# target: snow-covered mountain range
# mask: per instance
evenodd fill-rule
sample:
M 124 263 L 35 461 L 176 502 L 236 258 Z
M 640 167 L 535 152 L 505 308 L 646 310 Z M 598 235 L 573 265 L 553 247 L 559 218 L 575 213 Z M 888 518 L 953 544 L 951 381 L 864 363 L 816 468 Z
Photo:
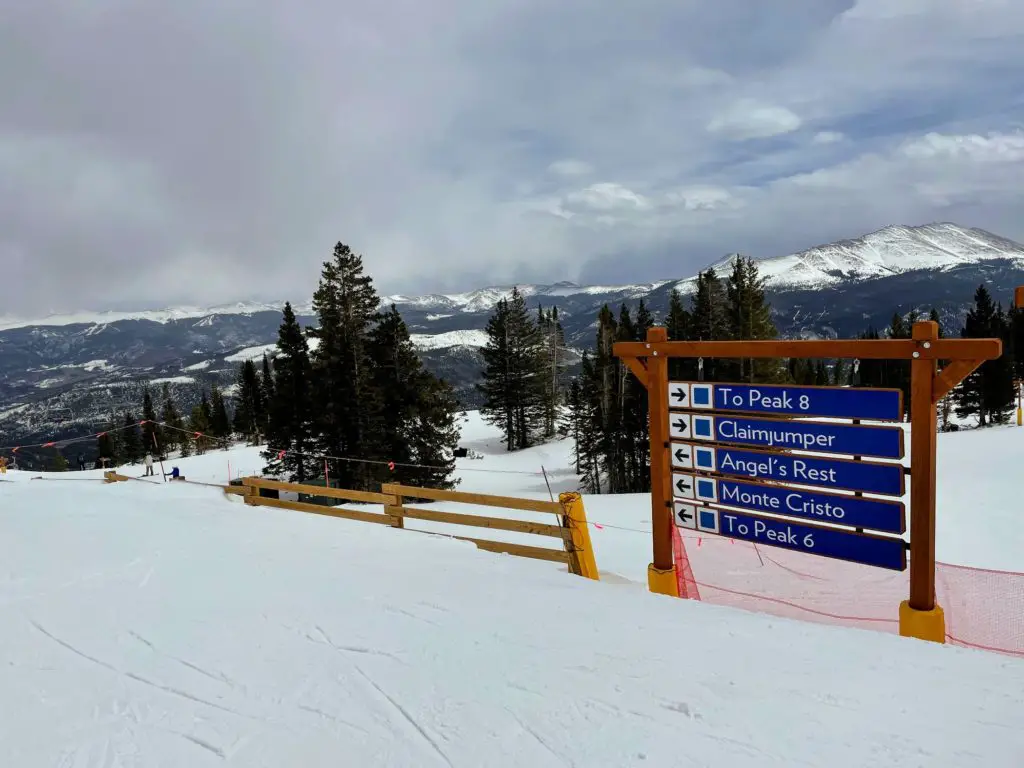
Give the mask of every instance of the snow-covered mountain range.
M 848 282 L 895 276 L 918 271 L 944 271 L 991 261 L 1007 261 L 1024 269 L 1024 245 L 979 229 L 964 228 L 948 222 L 916 226 L 890 226 L 859 238 L 820 245 L 792 255 L 759 259 L 759 269 L 770 291 L 783 291 L 824 288 Z M 204 308 L 184 307 L 128 312 L 78 312 L 31 319 L 0 316 L 0 331 L 30 326 L 104 325 L 131 320 L 165 323 L 196 319 L 212 323 L 213 316 L 244 315 L 281 311 L 284 301 L 276 302 L 241 302 Z M 518 288 L 526 297 L 548 304 L 556 304 L 563 298 L 585 296 L 615 296 L 625 300 L 643 298 L 668 285 L 688 294 L 692 289 L 696 276 L 628 285 L 582 285 L 565 281 L 547 285 L 522 285 Z M 382 305 L 394 304 L 403 309 L 435 313 L 435 320 L 461 313 L 488 312 L 511 291 L 512 286 L 493 286 L 459 294 L 393 295 L 382 296 Z M 727 273 L 735 253 L 711 265 L 721 274 Z M 298 315 L 312 315 L 310 303 L 293 303 Z
M 167 381 L 185 402 L 215 381 L 230 386 L 240 361 L 274 347 L 282 303 L 240 303 L 208 308 L 182 307 L 155 311 L 78 313 L 34 319 L 0 318 L 0 446 L 35 435 L 52 436 L 55 421 L 68 430 L 93 426 L 101 415 L 136 405 L 144 381 Z M 779 330 L 788 337 L 849 337 L 870 325 L 886 326 L 893 313 L 937 308 L 947 328 L 956 333 L 978 283 L 986 283 L 996 298 L 1007 302 L 1014 286 L 1024 284 L 1024 245 L 981 230 L 944 223 L 914 227 L 894 225 L 858 238 L 817 246 L 796 254 L 759 260 Z M 466 404 L 473 405 L 485 324 L 496 303 L 511 291 L 511 286 L 496 286 L 459 294 L 382 297 L 382 304 L 395 304 L 403 314 L 426 365 L 451 380 Z M 694 276 L 626 285 L 577 285 L 569 282 L 519 286 L 531 305 L 557 306 L 570 346 L 579 349 L 592 346 L 597 313 L 604 304 L 614 307 L 644 299 L 657 316 L 666 310 L 670 291 L 692 292 Z M 315 324 L 309 305 L 294 303 L 301 322 Z M 713 265 L 720 274 L 728 273 L 732 255 Z

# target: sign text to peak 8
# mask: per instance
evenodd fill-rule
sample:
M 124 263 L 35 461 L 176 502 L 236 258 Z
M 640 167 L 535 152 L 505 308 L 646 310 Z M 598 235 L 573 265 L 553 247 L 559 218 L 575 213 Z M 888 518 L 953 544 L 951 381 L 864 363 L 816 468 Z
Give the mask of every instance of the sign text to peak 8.
M 737 411 L 795 416 L 810 416 L 885 421 L 901 421 L 903 416 L 902 393 L 899 389 L 881 389 L 830 387 L 689 382 L 670 382 L 668 389 L 668 407 L 673 408 L 685 408 L 697 410 Z
M 906 545 L 903 539 L 865 534 L 839 528 L 830 528 L 749 514 L 707 506 L 696 506 L 683 502 L 675 502 L 675 522 L 678 527 L 733 538 L 836 559 L 900 571 L 906 569 Z
M 904 457 L 904 433 L 901 427 L 887 426 L 864 426 L 829 422 L 707 414 L 671 411 L 669 415 L 669 433 L 672 438 L 737 444 L 758 447 L 898 459 Z
M 779 481 L 786 484 L 806 485 L 891 496 L 902 496 L 905 492 L 904 468 L 901 464 L 850 460 L 827 457 L 778 453 L 708 444 L 672 442 L 668 450 L 676 467 L 730 476 Z

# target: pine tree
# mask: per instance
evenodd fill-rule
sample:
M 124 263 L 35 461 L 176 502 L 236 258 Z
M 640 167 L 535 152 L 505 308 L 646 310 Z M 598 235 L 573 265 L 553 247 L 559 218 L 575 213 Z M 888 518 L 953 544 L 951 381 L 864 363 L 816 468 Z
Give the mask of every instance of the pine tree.
M 394 472 L 386 470 L 383 479 L 436 488 L 453 488 L 459 481 L 451 476 L 455 471 L 455 450 L 459 442 L 459 405 L 451 386 L 426 370 L 417 354 L 407 327 L 393 303 L 389 310 L 380 315 L 379 321 L 371 332 L 369 347 L 374 366 L 375 401 L 380 409 L 378 425 L 378 440 L 373 446 L 377 456 L 394 464 Z
M 500 428 L 507 451 L 514 451 L 518 444 L 516 433 L 516 406 L 513 389 L 515 380 L 511 365 L 512 347 L 509 337 L 509 312 L 507 299 L 500 299 L 485 328 L 488 341 L 481 350 L 484 366 L 481 382 L 476 386 L 484 401 L 480 410 L 485 421 Z
M 815 361 L 807 358 L 789 358 L 787 365 L 787 371 L 792 382 L 798 385 L 808 385 L 813 384 L 815 367 Z
M 158 454 L 165 459 L 170 452 L 177 447 L 183 457 L 191 454 L 191 443 L 187 435 L 183 419 L 178 410 L 177 406 L 170 390 L 169 384 L 163 383 L 162 398 L 163 402 L 161 416 L 161 420 L 166 426 L 157 437 L 160 441 Z
M 373 384 L 373 367 L 369 336 L 378 316 L 379 299 L 370 276 L 365 274 L 362 257 L 340 242 L 335 247 L 332 260 L 324 262 L 318 287 L 313 298 L 313 309 L 319 320 L 319 327 L 310 332 L 320 342 L 312 355 L 315 446 L 320 454 L 353 459 L 340 462 L 331 472 L 342 487 L 361 489 L 371 488 L 378 469 L 365 461 L 376 455 L 374 450 L 379 441 L 381 410 Z
M 766 299 L 764 280 L 760 276 L 756 262 L 752 259 L 737 256 L 733 261 L 732 271 L 726 283 L 726 307 L 725 314 L 728 327 L 728 338 L 736 340 L 772 340 L 779 336 L 772 317 L 771 308 Z M 783 361 L 776 359 L 760 359 L 753 358 L 734 361 L 719 361 L 722 368 L 718 375 L 734 375 L 736 380 L 754 383 L 781 382 L 785 379 Z
M 267 447 L 262 454 L 267 463 L 263 472 L 270 475 L 286 474 L 290 482 L 302 482 L 316 476 L 315 462 L 309 455 L 313 446 L 311 388 L 311 365 L 306 337 L 300 327 L 290 303 L 285 303 L 282 315 L 282 322 L 279 328 L 277 346 L 279 352 L 273 361 L 273 384 L 275 397 L 268 405 Z
M 260 436 L 265 427 L 264 412 L 263 388 L 254 362 L 250 359 L 242 362 L 236 380 L 234 426 L 234 430 L 251 444 L 259 444 Z
M 901 389 L 902 393 L 904 416 L 909 416 L 911 405 L 910 370 L 910 362 L 906 360 L 882 360 L 881 364 L 885 381 L 882 386 Z M 887 335 L 889 339 L 911 339 L 913 324 L 919 320 L 917 311 L 912 309 L 907 318 L 903 318 L 898 312 L 893 315 Z
M 681 295 L 677 289 L 673 288 L 670 293 L 668 314 L 666 320 L 666 327 L 668 339 L 672 341 L 685 341 L 692 340 L 692 318 L 689 311 L 684 307 Z M 697 375 L 696 360 L 689 358 L 669 358 L 669 380 L 695 380 Z
M 602 493 L 601 466 L 601 446 L 599 436 L 601 425 L 601 416 L 598 409 L 600 398 L 599 378 L 591 355 L 585 351 L 582 358 L 579 380 L 580 393 L 578 411 L 575 420 L 576 425 L 575 448 L 580 465 L 581 486 L 586 493 Z
M 884 387 L 886 379 L 883 367 L 886 361 L 874 359 L 854 361 L 852 377 L 853 386 L 872 387 Z M 877 340 L 881 338 L 880 334 L 873 326 L 869 326 L 867 330 L 859 335 L 860 340 Z
M 696 291 L 692 298 L 691 319 L 691 339 L 699 341 L 726 340 L 732 336 L 727 313 L 727 298 L 724 288 L 713 267 L 697 275 Z M 710 358 L 703 361 L 704 379 L 711 381 L 723 380 L 721 373 L 727 378 L 730 370 L 735 367 L 735 361 L 729 361 L 718 358 Z
M 958 391 L 956 413 L 961 418 L 971 415 L 977 416 L 979 427 L 991 423 L 1005 423 L 1016 400 L 1013 382 L 1013 367 L 1011 358 L 1005 351 L 1005 347 L 1009 347 L 1010 327 L 1007 317 L 1001 306 L 994 303 L 986 287 L 982 283 L 975 293 L 974 306 L 969 310 L 961 334 L 962 338 L 1001 338 L 1004 342 L 1004 353 L 999 359 L 986 361 L 961 384 Z
M 952 414 L 953 394 L 946 394 L 936 406 L 938 426 L 939 430 L 943 432 L 950 430 L 950 419 Z M 945 338 L 945 333 L 940 316 L 936 308 L 932 307 L 929 313 L 929 320 L 936 323 L 938 327 L 938 338 Z M 947 361 L 939 361 L 939 365 L 940 369 L 946 366 Z
M 824 360 L 816 360 L 814 367 L 814 377 L 813 384 L 816 386 L 827 386 L 831 383 L 828 368 Z
M 542 372 L 544 359 L 541 334 L 527 311 L 524 296 L 514 287 L 510 298 L 499 301 L 487 325 L 488 342 L 481 351 L 485 366 L 479 390 L 485 400 L 480 410 L 485 420 L 501 429 L 507 450 L 512 451 L 529 447 L 543 426 L 545 385 Z
M 113 437 L 114 431 L 113 424 L 109 423 L 105 425 L 105 431 L 98 436 L 97 443 L 97 449 L 101 460 L 106 459 L 105 466 L 112 468 L 120 465 L 120 458 Z
M 420 485 L 417 468 L 413 466 L 417 461 L 413 446 L 427 376 L 411 342 L 407 327 L 393 304 L 370 333 L 368 346 L 373 364 L 373 385 L 380 409 L 376 442 L 368 454 L 394 463 L 395 469 L 389 474 L 393 482 Z
M 1024 385 L 1024 307 L 1012 307 L 1008 314 L 1009 320 L 1009 352 L 1013 361 L 1014 386 L 1016 395 L 1019 404 L 1021 389 Z
M 849 379 L 851 371 L 850 361 L 842 358 L 834 360 L 831 372 L 831 386 L 845 386 L 849 383 Z
M 193 407 L 189 418 L 188 429 L 191 435 L 183 435 L 182 445 L 189 440 L 194 441 L 195 449 L 198 455 L 204 455 L 212 446 L 214 442 L 211 437 L 212 406 L 204 390 L 200 403 Z
M 256 414 L 259 433 L 266 434 L 269 427 L 270 411 L 270 405 L 275 398 L 276 394 L 272 363 L 270 358 L 265 352 L 262 361 L 261 373 L 259 377 L 260 393 L 259 402 L 260 406 Z
M 136 464 L 144 454 L 142 440 L 137 421 L 134 415 L 129 412 L 125 412 L 123 419 L 122 442 L 123 460 L 132 465 Z
M 997 360 L 987 361 L 989 368 L 985 375 L 985 406 L 993 423 L 1003 424 L 1007 422 L 1017 402 L 1017 389 L 1015 385 L 1011 318 L 1004 310 L 1000 301 L 997 305 L 996 315 L 993 325 L 993 336 L 1003 341 L 1003 352 Z
M 1019 381 L 1024 381 L 1024 307 L 1014 307 L 1009 311 L 1010 329 L 1010 352 L 1014 361 L 1014 376 Z
M 219 439 L 223 447 L 227 447 L 228 441 L 232 433 L 232 422 L 228 412 L 227 407 L 223 393 L 218 385 L 214 383 L 211 388 L 210 399 L 210 423 L 209 428 L 210 434 Z
M 572 458 L 575 472 L 579 476 L 582 466 L 580 448 L 580 419 L 582 410 L 580 377 L 574 377 L 570 382 L 568 387 L 566 407 L 562 414 L 559 430 L 561 435 L 569 438 L 573 441 Z
M 627 425 L 632 414 L 633 401 L 628 395 L 626 372 L 620 360 L 614 355 L 613 346 L 616 341 L 633 340 L 635 329 L 627 307 L 621 307 L 618 321 L 606 304 L 598 315 L 597 344 L 593 359 L 592 374 L 593 380 L 586 388 L 591 399 L 594 417 L 593 434 L 600 475 L 607 483 L 608 493 L 621 493 L 629 489 L 631 440 Z
M 648 394 L 646 388 L 632 375 L 620 359 L 616 358 L 619 375 L 619 396 L 622 425 L 620 454 L 622 463 L 620 475 L 621 488 L 619 492 L 645 492 L 650 490 L 650 453 L 648 411 Z M 627 306 L 621 306 L 618 328 L 618 341 L 640 341 L 646 339 L 647 331 L 653 324 L 653 319 L 642 299 L 638 305 L 635 320 L 631 318 Z
M 558 316 L 557 306 L 546 312 L 541 306 L 538 317 L 538 327 L 542 342 L 542 356 L 541 375 L 543 379 L 543 434 L 545 438 L 551 438 L 556 434 L 559 418 L 559 411 L 563 398 L 563 380 L 566 366 L 565 357 L 565 334 Z
M 419 406 L 415 418 L 415 427 L 412 438 L 413 454 L 418 465 L 420 486 L 444 489 L 454 488 L 461 481 L 452 477 L 455 467 L 454 451 L 460 438 L 459 420 L 460 406 L 451 387 L 446 381 L 428 375 L 424 377 L 422 390 L 419 394 Z
M 155 450 L 157 443 L 158 435 L 157 416 L 148 382 L 144 389 L 142 409 L 142 418 L 145 422 L 142 426 L 142 451 L 143 455 Z

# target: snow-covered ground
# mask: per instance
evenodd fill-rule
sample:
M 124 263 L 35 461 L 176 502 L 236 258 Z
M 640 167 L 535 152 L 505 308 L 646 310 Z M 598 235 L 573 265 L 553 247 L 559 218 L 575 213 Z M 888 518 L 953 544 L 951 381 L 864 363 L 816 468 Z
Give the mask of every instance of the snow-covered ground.
M 644 587 L 650 554 L 649 496 L 585 497 L 602 583 L 572 577 L 555 564 L 481 552 L 468 543 L 290 511 L 247 507 L 212 487 L 158 481 L 102 485 L 94 472 L 42 476 L 10 472 L 0 492 L 0 765 L 21 766 L 569 766 L 1024 765 L 1024 661 L 1001 655 L 924 643 L 874 632 L 823 626 L 647 594 Z M 1011 496 L 1023 430 L 1014 427 L 940 436 L 939 558 L 970 565 L 1024 570 L 1024 541 Z M 508 456 L 491 429 L 470 413 L 462 443 L 485 457 L 458 461 L 464 490 L 549 498 L 546 474 L 553 493 L 576 488 L 565 441 Z M 216 482 L 259 471 L 258 448 L 239 448 L 173 461 L 191 481 Z M 466 533 L 409 519 L 408 528 Z

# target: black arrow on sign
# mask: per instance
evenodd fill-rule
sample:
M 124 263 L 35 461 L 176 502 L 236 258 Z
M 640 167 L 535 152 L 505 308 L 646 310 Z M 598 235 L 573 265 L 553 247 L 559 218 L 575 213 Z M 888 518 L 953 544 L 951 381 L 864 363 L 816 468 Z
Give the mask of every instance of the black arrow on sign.
M 675 457 L 679 462 L 683 462 L 689 455 L 684 449 L 680 448 L 675 451 Z
M 673 397 L 680 402 L 686 401 L 686 393 L 684 389 L 677 389 L 672 392 Z
M 683 523 L 686 523 L 690 520 L 694 518 L 693 514 L 687 512 L 688 507 L 684 506 L 678 510 L 678 516 Z
M 676 486 L 680 493 L 684 493 L 691 488 L 688 480 L 681 479 L 676 482 Z
M 687 425 L 685 420 L 679 419 L 674 425 L 680 433 L 685 433 L 687 429 Z

